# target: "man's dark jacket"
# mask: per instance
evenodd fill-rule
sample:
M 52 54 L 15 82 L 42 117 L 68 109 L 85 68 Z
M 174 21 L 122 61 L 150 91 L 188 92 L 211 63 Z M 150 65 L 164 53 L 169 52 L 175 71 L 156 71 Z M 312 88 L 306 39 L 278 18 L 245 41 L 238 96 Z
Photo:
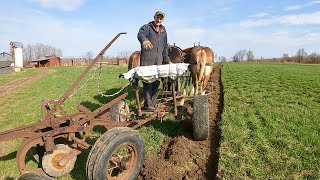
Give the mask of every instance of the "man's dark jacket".
M 137 36 L 139 41 L 141 45 L 141 56 L 140 58 L 141 62 L 141 66 L 158 65 L 162 65 L 163 61 L 169 61 L 169 59 L 167 47 L 167 34 L 164 26 L 161 26 L 160 31 L 160 33 L 157 32 L 155 25 L 151 21 L 150 23 L 143 25 L 140 29 Z M 148 40 L 152 43 L 153 47 L 152 49 L 145 50 L 143 47 L 143 41 Z

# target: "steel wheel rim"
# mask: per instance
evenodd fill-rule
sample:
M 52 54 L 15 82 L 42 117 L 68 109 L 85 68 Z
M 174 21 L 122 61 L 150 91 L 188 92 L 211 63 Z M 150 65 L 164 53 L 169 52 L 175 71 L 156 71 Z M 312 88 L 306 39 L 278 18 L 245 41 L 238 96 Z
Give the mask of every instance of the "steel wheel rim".
M 115 149 L 108 160 L 106 166 L 106 171 L 107 179 L 113 180 L 118 179 L 128 179 L 130 176 L 134 171 L 137 160 L 138 152 L 136 148 L 133 144 L 127 144 L 129 143 L 125 144 L 122 144 Z
M 25 173 L 29 171 L 33 171 L 35 169 L 32 169 L 26 165 L 26 159 L 28 151 L 34 146 L 43 142 L 41 139 L 42 138 L 35 138 L 33 139 L 27 139 L 21 144 L 16 156 L 17 164 L 19 170 L 21 174 Z

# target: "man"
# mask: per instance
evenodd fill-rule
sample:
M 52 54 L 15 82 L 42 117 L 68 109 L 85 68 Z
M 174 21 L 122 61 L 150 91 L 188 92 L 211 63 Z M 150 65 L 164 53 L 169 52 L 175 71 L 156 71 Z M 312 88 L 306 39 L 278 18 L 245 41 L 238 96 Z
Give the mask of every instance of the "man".
M 141 55 L 140 59 L 141 63 L 141 66 L 158 65 L 162 65 L 163 62 L 170 63 L 167 47 L 167 35 L 165 27 L 161 24 L 164 23 L 165 13 L 161 11 L 157 11 L 154 16 L 154 20 L 142 26 L 139 30 L 137 37 L 141 45 Z M 143 95 L 145 100 L 143 110 L 154 110 L 154 102 L 156 98 L 157 91 L 160 83 L 158 79 L 154 82 L 150 83 L 143 82 Z

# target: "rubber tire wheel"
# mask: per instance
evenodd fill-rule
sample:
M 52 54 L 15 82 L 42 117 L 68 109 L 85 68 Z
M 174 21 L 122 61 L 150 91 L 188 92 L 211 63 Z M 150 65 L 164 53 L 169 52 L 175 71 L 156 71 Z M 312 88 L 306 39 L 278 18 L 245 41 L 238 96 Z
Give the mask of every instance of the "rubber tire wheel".
M 27 172 L 20 175 L 16 180 L 43 180 L 43 179 L 38 173 L 34 172 L 30 171 L 32 172 Z
M 127 113 L 129 114 L 130 112 L 128 104 L 123 100 L 121 100 L 119 101 L 110 107 L 110 109 L 109 113 L 112 120 L 118 122 L 123 122 L 126 120 L 122 118 L 124 117 L 121 117 L 120 111 L 123 110 Z
M 65 168 L 61 169 L 61 170 L 54 167 L 50 160 L 55 160 L 55 158 L 53 156 L 58 154 L 61 153 L 67 154 L 68 153 L 73 149 L 68 146 L 69 145 L 62 144 L 58 144 L 56 145 L 57 149 L 53 150 L 54 151 L 50 154 L 47 154 L 43 156 L 42 161 L 42 167 L 45 173 L 52 177 L 58 177 L 66 174 L 70 172 L 74 167 L 77 157 L 77 155 L 66 164 Z
M 193 134 L 194 140 L 206 140 L 209 136 L 209 115 L 208 96 L 206 95 L 196 95 L 194 96 L 193 105 L 193 115 L 192 120 L 193 130 Z
M 95 161 L 92 172 L 92 179 L 107 179 L 106 169 L 107 163 L 108 163 L 110 158 L 113 153 L 118 147 L 122 145 L 129 144 L 133 145 L 136 150 L 136 160 L 134 165 L 134 169 L 131 173 L 126 179 L 135 180 L 138 176 L 142 168 L 143 163 L 145 158 L 145 148 L 144 143 L 138 132 L 134 130 L 123 130 L 119 128 L 118 132 L 116 132 L 112 133 L 112 137 L 108 138 L 100 148 L 95 159 L 91 158 L 91 161 Z M 89 176 L 88 179 L 90 179 Z
M 93 178 L 93 174 L 94 166 L 96 165 L 95 162 L 99 152 L 104 144 L 109 141 L 110 138 L 114 138 L 116 136 L 120 133 L 124 132 L 125 131 L 129 131 L 133 129 L 126 127 L 116 127 L 109 130 L 100 136 L 91 149 L 87 159 L 86 167 L 87 179 L 90 180 L 94 180 Z

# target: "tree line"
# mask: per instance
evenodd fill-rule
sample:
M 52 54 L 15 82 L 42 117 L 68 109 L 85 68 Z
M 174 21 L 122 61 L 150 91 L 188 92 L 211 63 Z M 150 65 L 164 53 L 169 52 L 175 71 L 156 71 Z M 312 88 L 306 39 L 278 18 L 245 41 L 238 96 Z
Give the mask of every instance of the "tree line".
M 32 60 L 34 60 L 42 58 L 49 55 L 53 55 L 53 54 L 60 57 L 61 56 L 63 55 L 62 50 L 59 48 L 54 47 L 49 45 L 46 45 L 41 43 L 37 43 L 35 44 L 30 44 L 26 45 L 23 49 L 23 55 L 24 63 L 26 64 L 30 64 Z
M 320 64 L 320 54 L 315 52 L 308 54 L 302 47 L 300 50 L 299 48 L 295 55 L 291 56 L 288 55 L 290 54 L 284 53 L 282 57 L 274 58 L 265 58 L 261 57 L 256 59 L 252 50 L 247 50 L 245 49 L 237 51 L 230 59 L 230 61 L 235 62 L 291 62 L 296 63 L 315 64 Z M 222 56 L 223 57 L 218 57 L 219 62 L 220 61 L 226 61 L 226 58 Z

